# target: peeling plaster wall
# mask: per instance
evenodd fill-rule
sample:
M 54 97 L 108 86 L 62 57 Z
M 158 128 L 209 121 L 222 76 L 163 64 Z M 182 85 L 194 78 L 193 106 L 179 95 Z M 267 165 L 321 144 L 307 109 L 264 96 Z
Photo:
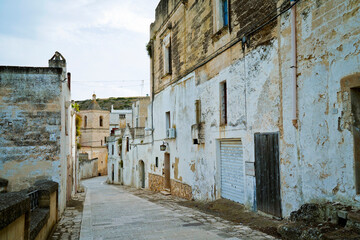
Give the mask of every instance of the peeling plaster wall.
M 251 12 L 250 4 L 262 4 L 269 9 L 273 9 L 275 1 L 258 2 L 246 1 L 242 4 L 231 1 L 233 9 L 231 13 L 233 30 L 231 34 L 223 33 L 219 37 L 207 36 L 207 29 L 212 29 L 211 16 L 212 12 L 207 4 L 189 0 L 187 4 L 171 5 L 175 12 L 157 10 L 157 19 L 151 26 L 151 38 L 153 42 L 154 104 L 154 140 L 151 163 L 158 156 L 160 166 L 156 168 L 150 164 L 149 174 L 161 176 L 164 163 L 164 153 L 158 149 L 164 140 L 167 144 L 166 153 L 170 153 L 171 178 L 191 186 L 194 199 L 213 200 L 220 197 L 219 139 L 242 139 L 244 161 L 254 162 L 254 132 L 279 132 L 282 212 L 285 217 L 307 202 L 338 201 L 345 204 L 360 206 L 355 190 L 354 159 L 354 145 L 349 87 L 360 86 L 360 61 L 359 57 L 360 29 L 360 2 L 355 0 L 336 1 L 310 0 L 297 3 L 298 81 L 298 130 L 292 125 L 291 108 L 292 101 L 291 90 L 291 47 L 290 10 L 282 15 L 275 21 L 256 34 L 251 36 L 250 47 L 244 54 L 239 43 L 184 76 L 188 69 L 204 59 L 232 39 L 237 37 L 249 27 L 250 15 L 259 20 L 262 14 Z M 201 118 L 204 123 L 205 144 L 193 145 L 191 137 L 191 127 L 195 122 L 195 100 L 201 100 Z M 163 76 L 163 67 L 161 40 L 171 32 L 174 62 L 172 75 Z M 220 126 L 220 106 L 219 83 L 226 80 L 228 91 L 228 125 Z M 245 204 L 249 207 L 254 207 L 255 180 L 253 176 L 245 176 Z M 171 116 L 171 127 L 176 128 L 176 139 L 166 139 L 166 119 L 165 113 L 169 111 Z M 277 1 L 276 7 L 284 7 L 290 1 Z M 203 34 L 199 42 L 190 40 L 198 33 Z M 163 0 L 158 8 L 163 9 L 168 8 Z
M 61 68 L 8 67 L 6 66 L 0 66 L 0 109 L 1 115 L 0 126 L 0 176 L 9 180 L 8 191 L 18 191 L 29 187 L 36 181 L 40 179 L 48 179 L 59 183 L 59 211 L 62 212 L 65 206 L 66 200 L 67 158 L 71 153 L 71 149 L 68 144 L 70 141 L 65 132 L 65 102 L 70 100 L 70 93 L 66 83 L 60 83 L 66 74 Z
M 258 132 L 271 132 L 278 131 L 280 95 L 277 63 L 277 40 L 266 46 L 261 46 L 251 52 L 243 59 L 236 61 L 230 66 L 221 70 L 215 77 L 197 86 L 195 74 L 191 74 L 156 95 L 154 101 L 154 108 L 157 112 L 154 116 L 154 134 L 155 142 L 153 150 L 153 157 L 159 157 L 159 165 L 163 167 L 164 152 L 160 152 L 160 144 L 164 141 L 170 144 L 166 152 L 170 153 L 171 179 L 175 179 L 191 186 L 193 198 L 201 200 L 214 200 L 220 197 L 220 185 L 218 156 L 219 140 L 232 139 L 241 139 L 244 146 L 244 161 L 254 162 L 254 156 L 253 133 Z M 191 136 L 191 125 L 196 123 L 195 100 L 201 100 L 201 118 L 204 123 L 205 131 L 205 144 L 194 145 Z M 220 126 L 220 116 L 219 93 L 220 83 L 226 79 L 228 90 L 228 126 Z M 254 193 L 254 177 L 245 177 L 246 200 L 242 203 L 252 206 Z M 166 131 L 165 114 L 170 111 L 172 126 L 176 126 L 176 139 L 166 139 Z M 158 169 L 150 169 L 153 174 L 162 174 Z M 245 90 L 247 97 L 247 101 L 245 101 Z M 248 106 L 245 110 L 245 102 Z
M 356 195 L 354 178 L 354 150 L 352 129 L 343 123 L 349 122 L 350 109 L 348 107 L 349 98 L 342 87 L 342 79 L 360 72 L 359 46 L 360 42 L 360 33 L 359 29 L 360 21 L 360 2 L 351 0 L 335 1 L 316 0 L 311 1 L 300 1 L 297 7 L 298 73 L 298 106 L 299 130 L 295 131 L 291 123 L 291 98 L 290 94 L 291 90 L 290 53 L 290 17 L 288 13 L 281 18 L 279 43 L 282 60 L 280 66 L 282 74 L 284 133 L 281 139 L 281 158 L 283 211 L 285 216 L 305 202 L 339 201 L 345 204 L 360 206 L 359 202 L 360 198 Z

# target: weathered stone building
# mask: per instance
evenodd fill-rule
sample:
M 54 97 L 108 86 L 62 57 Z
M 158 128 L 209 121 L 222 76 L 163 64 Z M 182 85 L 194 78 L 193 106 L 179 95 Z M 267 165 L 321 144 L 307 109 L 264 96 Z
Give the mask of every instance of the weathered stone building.
M 0 109 L 1 115 L 0 126 L 0 177 L 8 180 L 7 191 L 13 192 L 28 188 L 38 180 L 48 179 L 59 183 L 58 201 L 60 214 L 63 211 L 73 189 L 74 182 L 72 169 L 75 159 L 73 150 L 75 143 L 75 136 L 72 130 L 72 111 L 70 99 L 70 74 L 66 70 L 66 59 L 57 52 L 49 61 L 49 67 L 32 67 L 0 66 Z
M 81 127 L 80 146 L 81 144 L 80 153 L 88 153 L 90 159 L 98 158 L 98 175 L 107 175 L 107 149 L 105 143 L 106 139 L 109 135 L 110 117 L 110 111 L 102 110 L 96 100 L 96 96 L 94 93 L 92 97 L 92 102 L 87 110 L 83 110 L 79 113 L 82 119 L 83 126 Z
M 153 132 L 151 150 L 147 156 L 148 187 L 154 190 L 170 189 L 171 193 L 182 197 L 206 200 L 214 200 L 221 197 L 230 199 L 252 208 L 278 216 L 287 216 L 302 204 L 308 202 L 336 201 L 360 207 L 359 203 L 360 169 L 358 165 L 360 144 L 359 136 L 360 38 L 359 26 L 360 12 L 360 2 L 351 0 L 338 1 L 310 0 L 291 1 L 285 0 L 252 1 L 248 0 L 213 0 L 207 1 L 185 0 L 161 0 L 156 9 L 156 20 L 151 26 L 151 34 L 148 49 L 151 60 L 152 117 L 148 121 Z

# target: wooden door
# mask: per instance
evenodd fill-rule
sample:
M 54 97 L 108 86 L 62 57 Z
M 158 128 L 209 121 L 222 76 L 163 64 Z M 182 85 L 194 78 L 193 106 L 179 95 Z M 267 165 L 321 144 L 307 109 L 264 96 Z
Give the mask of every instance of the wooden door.
M 164 165 L 165 180 L 164 185 L 165 189 L 169 189 L 171 188 L 170 179 L 170 154 L 166 153 L 165 152 Z
M 279 157 L 279 133 L 255 133 L 255 165 L 256 187 L 256 195 L 257 209 L 261 211 L 282 218 L 281 207 L 280 182 Z
M 355 182 L 356 190 L 357 194 L 360 194 L 360 88 L 352 88 L 351 91 L 351 110 L 353 117 L 353 126 L 354 150 L 354 155 L 355 165 L 354 163 L 355 171 Z

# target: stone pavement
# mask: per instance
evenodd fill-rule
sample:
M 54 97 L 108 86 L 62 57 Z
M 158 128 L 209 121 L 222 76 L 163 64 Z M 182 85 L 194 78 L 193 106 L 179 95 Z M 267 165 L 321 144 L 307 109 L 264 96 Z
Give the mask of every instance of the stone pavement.
M 155 239 L 227 239 L 231 240 L 240 239 L 275 239 L 273 237 L 252 229 L 246 226 L 230 222 L 198 211 L 194 209 L 185 207 L 175 203 L 173 195 L 169 197 L 156 193 L 149 194 L 151 192 L 144 190 L 134 190 L 128 187 L 113 185 L 107 185 L 105 182 L 106 177 L 99 177 L 83 181 L 84 186 L 87 188 L 86 200 L 85 200 L 80 237 L 81 240 L 125 239 Z M 144 191 L 145 195 L 148 193 L 148 197 L 140 197 L 135 194 L 140 191 Z
M 77 193 L 71 200 L 69 206 L 65 210 L 52 235 L 48 240 L 78 240 L 80 236 L 80 232 L 82 216 L 82 211 L 83 209 L 82 204 L 85 199 L 85 193 Z

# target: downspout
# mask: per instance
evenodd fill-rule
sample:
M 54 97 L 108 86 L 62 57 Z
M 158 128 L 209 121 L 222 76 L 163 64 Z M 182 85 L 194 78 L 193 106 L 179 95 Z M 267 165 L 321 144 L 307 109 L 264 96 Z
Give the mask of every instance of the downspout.
M 303 184 L 302 180 L 303 180 L 301 156 L 300 141 L 300 137 L 298 129 L 298 125 L 297 108 L 298 103 L 297 94 L 297 52 L 296 29 L 296 5 L 297 1 L 294 0 L 290 0 L 291 8 L 291 40 L 292 62 L 291 66 L 292 70 L 292 123 L 295 128 L 296 134 L 295 132 L 297 153 L 298 167 L 297 166 L 298 174 L 298 181 L 297 185 L 300 189 L 299 188 L 300 202 L 302 203 L 304 202 L 303 189 Z
M 297 109 L 297 51 L 296 30 L 296 1 L 294 0 L 290 0 L 290 4 L 292 5 L 291 10 L 291 42 L 292 62 L 291 66 L 292 70 L 292 123 L 295 128 L 298 128 Z
M 151 45 L 151 80 L 152 84 L 151 95 L 151 128 L 152 144 L 154 144 L 154 118 L 154 98 L 154 43 L 152 40 Z

